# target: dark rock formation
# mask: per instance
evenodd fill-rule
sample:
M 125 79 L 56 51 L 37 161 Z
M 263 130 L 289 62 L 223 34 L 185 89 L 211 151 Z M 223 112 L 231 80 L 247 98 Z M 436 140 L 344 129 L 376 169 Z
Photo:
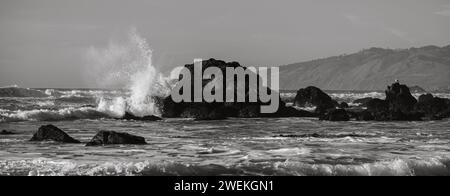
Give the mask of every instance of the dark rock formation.
M 149 116 L 139 117 L 132 114 L 128 112 L 126 112 L 124 116 L 120 119 L 127 120 L 144 121 L 154 121 L 163 120 L 159 117 L 155 116 Z
M 386 95 L 386 101 L 388 105 L 390 111 L 399 111 L 404 113 L 408 113 L 412 111 L 414 109 L 414 105 L 418 102 L 417 101 L 411 94 L 409 89 L 406 85 L 402 85 L 398 83 L 395 83 L 390 86 L 387 87 L 389 88 L 385 91 Z
M 96 146 L 103 145 L 124 144 L 133 144 L 138 145 L 147 144 L 145 140 L 145 138 L 137 136 L 132 135 L 127 133 L 123 133 L 111 131 L 100 131 L 91 139 L 92 140 L 85 145 L 88 146 Z
M 15 133 L 11 131 L 3 130 L 0 132 L 0 135 L 14 135 Z
M 38 130 L 33 136 L 30 141 L 53 141 L 65 143 L 80 143 L 80 141 L 76 140 L 60 129 L 52 125 L 47 125 L 45 126 L 41 126 Z
M 322 113 L 329 109 L 335 108 L 335 107 L 339 104 L 335 101 L 328 95 L 318 88 L 316 87 L 311 86 L 306 88 L 298 90 L 295 100 L 294 105 L 300 107 L 306 107 L 315 106 L 316 108 L 316 112 L 318 113 Z
M 335 121 L 349 121 L 350 119 L 350 117 L 346 111 L 347 110 L 341 109 L 331 109 L 326 113 L 319 117 L 321 118 L 318 119 L 322 120 Z
M 424 94 L 426 95 L 421 95 L 418 102 L 415 106 L 415 111 L 424 113 L 426 118 L 429 119 L 434 120 L 449 117 L 448 114 L 450 110 L 450 107 L 449 100 L 447 99 L 436 97 L 430 94 Z
M 366 98 L 357 99 L 353 101 L 353 103 L 358 104 L 362 107 L 367 107 L 367 103 L 371 101 L 372 100 L 374 99 L 370 97 L 366 97 Z
M 256 102 L 249 102 L 249 92 L 256 89 L 250 89 L 248 76 L 246 76 L 245 87 L 239 87 L 239 89 L 244 89 L 245 95 L 245 102 L 240 102 L 236 101 L 232 102 L 217 102 L 209 103 L 203 100 L 201 103 L 187 102 L 175 103 L 170 96 L 163 98 L 158 98 L 156 102 L 161 111 L 163 118 L 193 118 L 197 120 L 217 120 L 224 119 L 228 117 L 251 118 L 260 117 L 278 117 L 285 116 L 290 114 L 298 116 L 306 113 L 302 111 L 296 112 L 294 110 L 285 108 L 285 103 L 280 100 L 279 105 L 279 110 L 272 114 L 263 114 L 260 110 L 261 106 L 268 103 L 264 103 L 259 100 Z M 234 84 L 234 94 L 236 99 L 238 87 L 237 77 L 234 78 L 234 81 L 227 81 L 226 68 L 229 67 L 236 68 L 240 67 L 247 71 L 247 68 L 242 66 L 236 62 L 227 63 L 223 61 L 212 59 L 203 61 L 202 65 L 203 71 L 210 67 L 216 67 L 221 70 L 224 78 L 223 85 L 223 94 L 225 100 L 226 92 L 226 87 L 233 82 Z M 190 71 L 193 77 L 194 69 L 194 64 L 189 64 L 184 66 Z M 213 79 L 203 79 L 203 86 L 209 83 Z M 191 88 L 192 92 L 191 93 L 193 99 L 194 85 L 192 81 Z M 272 90 L 268 88 L 268 92 L 271 94 Z M 253 75 L 259 80 L 261 77 Z M 182 75 L 180 75 L 180 80 L 182 79 Z
M 363 100 L 359 100 L 359 102 L 364 103 L 366 100 L 365 106 L 367 107 L 367 111 L 357 113 L 356 119 L 361 120 L 393 121 L 417 121 L 422 119 L 424 113 L 414 110 L 417 101 L 411 94 L 409 89 L 406 85 L 402 85 L 398 83 L 394 83 L 385 91 L 386 95 L 386 100 L 367 98 Z

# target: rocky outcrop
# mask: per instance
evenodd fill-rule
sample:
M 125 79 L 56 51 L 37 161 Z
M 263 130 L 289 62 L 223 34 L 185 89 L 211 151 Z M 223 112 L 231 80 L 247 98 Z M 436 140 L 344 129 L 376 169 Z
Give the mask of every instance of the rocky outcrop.
M 379 121 L 417 121 L 422 119 L 423 114 L 414 110 L 414 107 L 417 101 L 411 94 L 409 89 L 406 85 L 402 85 L 398 83 L 395 83 L 388 87 L 386 91 L 386 100 L 376 99 L 371 99 L 366 103 L 367 111 L 368 112 L 360 113 L 360 115 L 365 115 L 357 118 L 360 119 L 372 119 Z
M 245 94 L 245 102 L 217 102 L 209 103 L 205 101 L 199 102 L 201 103 L 187 102 L 175 103 L 170 96 L 163 98 L 158 98 L 156 102 L 160 109 L 163 118 L 192 118 L 196 120 L 219 120 L 231 117 L 245 118 L 268 117 L 285 117 L 288 115 L 292 115 L 299 116 L 303 114 L 308 115 L 303 111 L 296 112 L 294 108 L 286 108 L 285 103 L 280 100 L 279 108 L 278 111 L 272 114 L 263 114 L 260 110 L 261 106 L 269 103 L 264 103 L 259 100 L 256 102 L 249 102 L 249 92 L 255 89 L 250 89 L 248 76 L 246 78 L 244 90 Z M 235 62 L 230 62 L 228 63 L 223 61 L 212 59 L 210 59 L 202 62 L 203 71 L 210 67 L 216 67 L 221 70 L 224 78 L 223 86 L 226 87 L 230 86 L 231 82 L 234 82 L 234 94 L 237 95 L 237 78 L 235 77 L 233 81 L 227 81 L 226 70 L 227 67 L 232 67 L 234 68 L 241 67 L 245 70 L 248 69 Z M 192 73 L 194 73 L 194 64 L 189 64 L 184 66 Z M 203 86 L 209 83 L 212 79 L 203 79 Z M 223 88 L 223 95 L 226 96 L 226 88 Z M 192 81 L 191 89 L 193 92 L 194 86 Z M 268 88 L 269 94 L 272 90 Z M 180 76 L 180 81 L 182 78 L 180 74 Z M 255 76 L 259 79 L 259 76 Z
M 390 86 L 387 87 L 389 88 L 385 91 L 386 95 L 386 101 L 388 105 L 390 111 L 399 111 L 404 113 L 408 113 L 412 111 L 414 109 L 414 105 L 418 102 L 417 101 L 411 94 L 409 89 L 406 85 L 402 85 L 398 83 L 395 83 Z
M 415 111 L 424 113 L 425 117 L 432 120 L 445 118 L 450 116 L 448 115 L 450 110 L 450 100 L 433 96 L 432 94 L 424 94 L 426 95 L 421 95 L 418 102 L 415 106 Z
M 88 146 L 98 146 L 103 145 L 124 144 L 131 144 L 138 145 L 147 144 L 144 137 L 137 136 L 126 133 L 123 133 L 111 131 L 100 131 L 91 139 L 92 140 L 85 145 Z
M 341 109 L 332 109 L 330 110 L 321 116 L 320 117 L 319 119 L 321 120 L 334 121 L 348 121 L 350 120 L 350 116 L 349 115 L 346 111 L 347 110 Z
M 316 87 L 311 86 L 306 88 L 298 90 L 295 99 L 294 105 L 300 107 L 308 107 L 315 106 L 316 108 L 316 112 L 318 113 L 322 113 L 326 112 L 326 110 L 334 108 L 338 105 L 338 103 L 320 89 Z
M 81 142 L 71 137 L 66 133 L 57 127 L 53 125 L 47 125 L 45 126 L 41 126 L 38 130 L 33 136 L 30 140 L 31 141 L 54 141 L 64 143 L 79 143 Z

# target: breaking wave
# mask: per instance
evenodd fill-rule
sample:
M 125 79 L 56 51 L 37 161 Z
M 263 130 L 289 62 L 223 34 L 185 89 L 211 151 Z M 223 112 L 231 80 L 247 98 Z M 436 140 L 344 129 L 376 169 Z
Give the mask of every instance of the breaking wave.
M 130 93 L 128 96 L 119 98 L 124 102 L 111 101 L 107 101 L 103 98 L 100 100 L 101 108 L 113 108 L 115 111 L 107 111 L 115 114 L 120 113 L 124 114 L 127 110 L 137 116 L 160 115 L 159 110 L 152 98 L 155 96 L 165 97 L 169 94 L 171 88 L 168 82 L 168 79 L 164 77 L 152 63 L 152 52 L 146 40 L 139 35 L 135 30 L 130 32 L 127 43 L 117 44 L 114 43 L 105 48 L 91 48 L 87 54 L 87 58 L 89 66 L 89 72 L 100 80 L 95 81 L 100 85 L 118 85 L 122 88 L 126 88 Z M 118 104 L 113 106 L 107 106 L 104 104 Z
M 336 164 L 338 165 L 306 163 L 290 161 L 278 162 L 248 163 L 243 163 L 229 166 L 225 166 L 214 164 L 186 164 L 168 161 L 115 162 L 95 163 L 78 163 L 70 161 L 52 161 L 44 159 L 25 160 L 17 161 L 0 161 L 0 175 L 60 176 L 74 175 L 105 176 L 200 176 L 231 175 L 282 175 L 305 176 L 450 176 L 450 158 L 436 157 L 438 158 L 420 159 L 398 159 L 361 164 L 349 165 Z

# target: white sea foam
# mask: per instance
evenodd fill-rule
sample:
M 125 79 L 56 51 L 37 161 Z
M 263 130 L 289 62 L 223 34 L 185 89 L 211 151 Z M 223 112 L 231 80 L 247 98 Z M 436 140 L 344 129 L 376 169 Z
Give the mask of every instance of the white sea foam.
M 94 176 L 123 175 L 121 176 L 133 175 L 210 175 L 219 174 L 244 175 L 248 174 L 253 175 L 288 175 L 311 176 L 429 176 L 450 176 L 449 162 L 449 158 L 435 157 L 436 158 L 416 159 L 396 159 L 362 164 L 346 165 L 316 164 L 293 161 L 278 162 L 272 163 L 243 163 L 236 165 L 223 166 L 217 165 L 205 165 L 185 164 L 169 161 L 151 161 L 129 162 L 78 163 L 71 161 L 54 161 L 45 159 L 23 160 L 8 160 L 0 161 L 0 175 L 19 175 L 42 176 L 86 175 Z

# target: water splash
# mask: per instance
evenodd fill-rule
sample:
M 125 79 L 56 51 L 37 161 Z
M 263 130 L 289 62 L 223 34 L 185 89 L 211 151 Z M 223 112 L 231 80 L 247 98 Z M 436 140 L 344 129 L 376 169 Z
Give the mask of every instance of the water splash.
M 170 92 L 170 86 L 168 82 L 168 78 L 165 78 L 153 64 L 152 59 L 153 52 L 146 40 L 139 35 L 134 28 L 129 34 L 127 42 L 119 44 L 111 42 L 107 48 L 91 48 L 88 52 L 87 57 L 92 76 L 97 79 L 96 83 L 102 87 L 115 87 L 124 88 L 129 91 L 129 96 L 122 99 L 118 99 L 108 100 L 102 97 L 99 100 L 98 110 L 104 112 L 118 116 L 122 116 L 126 112 L 130 112 L 137 116 L 156 115 L 160 115 L 159 109 L 157 108 L 153 99 L 155 97 L 166 97 Z

